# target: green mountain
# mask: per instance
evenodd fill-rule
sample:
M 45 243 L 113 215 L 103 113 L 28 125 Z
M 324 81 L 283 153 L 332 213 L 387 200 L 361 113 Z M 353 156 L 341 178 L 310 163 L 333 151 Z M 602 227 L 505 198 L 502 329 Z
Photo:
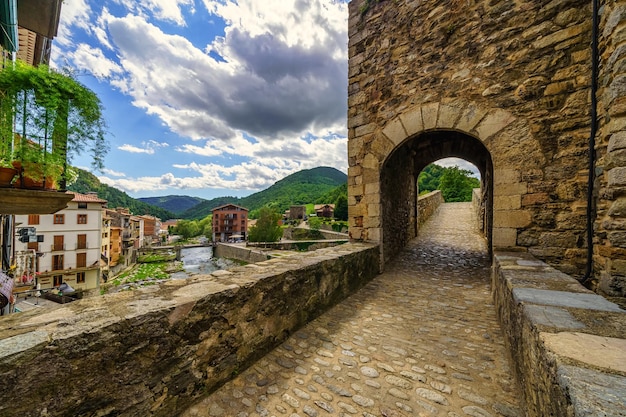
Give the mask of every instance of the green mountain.
M 109 208 L 123 207 L 129 209 L 132 214 L 139 215 L 152 215 L 164 220 L 172 219 L 177 217 L 175 214 L 165 209 L 138 200 L 131 197 L 124 192 L 117 189 L 101 183 L 96 176 L 85 170 L 77 169 L 78 173 L 78 178 L 76 182 L 68 187 L 68 190 L 84 194 L 91 192 L 97 192 L 98 197 L 102 199 L 107 200 Z
M 148 204 L 162 208 L 176 214 L 180 214 L 207 200 L 201 198 L 188 196 L 170 195 L 168 196 L 140 198 L 138 200 Z
M 185 196 L 170 196 L 134 199 L 123 192 L 100 182 L 97 177 L 87 171 L 79 170 L 78 180 L 67 189 L 80 193 L 97 192 L 99 198 L 107 200 L 109 208 L 122 207 L 129 208 L 132 213 L 137 215 L 148 214 L 158 217 L 163 220 L 175 218 L 180 218 L 192 220 L 205 218 L 213 208 L 230 203 L 248 208 L 251 212 L 251 218 L 262 206 L 269 206 L 283 213 L 292 205 L 316 203 L 335 203 L 339 194 L 347 194 L 347 175 L 334 168 L 326 167 L 320 167 L 301 171 L 283 178 L 267 189 L 243 198 L 229 196 L 206 200 L 200 198 Z
M 327 202 L 334 203 L 336 199 L 332 201 L 320 201 L 320 199 L 347 183 L 347 175 L 334 168 L 328 167 L 319 167 L 311 169 L 299 171 L 280 180 L 267 189 L 243 198 L 231 197 L 224 197 L 205 201 L 181 214 L 182 219 L 201 219 L 210 214 L 212 209 L 218 206 L 231 203 L 248 208 L 251 212 L 251 217 L 255 216 L 254 212 L 267 205 L 281 212 L 285 211 L 292 205 Z

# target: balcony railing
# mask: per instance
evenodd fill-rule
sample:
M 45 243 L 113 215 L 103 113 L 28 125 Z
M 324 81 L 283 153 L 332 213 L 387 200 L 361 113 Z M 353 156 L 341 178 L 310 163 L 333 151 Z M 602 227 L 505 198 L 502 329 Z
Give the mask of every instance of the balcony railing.
M 65 244 L 54 244 L 52 245 L 51 246 L 51 251 L 65 251 Z

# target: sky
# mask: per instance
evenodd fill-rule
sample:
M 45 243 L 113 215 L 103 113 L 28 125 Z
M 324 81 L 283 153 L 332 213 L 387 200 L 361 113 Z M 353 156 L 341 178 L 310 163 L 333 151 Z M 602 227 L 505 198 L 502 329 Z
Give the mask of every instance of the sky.
M 320 166 L 331 166 L 347 174 L 347 26 L 348 12 L 346 0 L 63 0 L 58 33 L 53 42 L 51 66 L 58 68 L 69 68 L 83 84 L 95 92 L 103 103 L 109 147 L 103 172 L 94 172 L 102 182 L 122 190 L 135 198 L 170 195 L 187 195 L 210 199 L 225 196 L 245 196 L 269 187 L 279 180 L 295 172 Z M 78 155 L 71 161 L 74 166 L 89 169 L 89 155 Z M 463 165 L 461 161 L 445 160 L 443 166 Z

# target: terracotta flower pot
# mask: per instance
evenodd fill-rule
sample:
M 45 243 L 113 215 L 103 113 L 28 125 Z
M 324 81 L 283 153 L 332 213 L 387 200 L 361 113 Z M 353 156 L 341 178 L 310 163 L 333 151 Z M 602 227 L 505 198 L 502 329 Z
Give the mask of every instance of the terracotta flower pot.
M 14 178 L 18 173 L 17 169 L 6 167 L 0 167 L 0 187 L 9 187 L 12 185 L 12 181 Z

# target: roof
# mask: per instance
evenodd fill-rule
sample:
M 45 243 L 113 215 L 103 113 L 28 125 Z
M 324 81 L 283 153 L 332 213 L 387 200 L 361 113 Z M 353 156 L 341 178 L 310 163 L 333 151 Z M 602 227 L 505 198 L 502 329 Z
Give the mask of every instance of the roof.
M 212 209 L 211 211 L 216 211 L 214 210 L 222 209 L 226 207 L 233 207 L 241 209 L 246 211 L 250 211 L 248 209 L 234 204 L 228 204 L 220 206 L 219 206 Z
M 70 201 L 75 202 L 96 203 L 107 203 L 107 200 L 101 199 L 96 195 L 88 194 L 82 194 L 74 192 L 67 192 L 70 194 L 74 194 L 74 198 Z
M 324 208 L 325 207 L 329 207 L 333 209 L 335 208 L 335 205 L 333 204 L 316 204 L 314 207 L 315 210 L 320 210 Z

